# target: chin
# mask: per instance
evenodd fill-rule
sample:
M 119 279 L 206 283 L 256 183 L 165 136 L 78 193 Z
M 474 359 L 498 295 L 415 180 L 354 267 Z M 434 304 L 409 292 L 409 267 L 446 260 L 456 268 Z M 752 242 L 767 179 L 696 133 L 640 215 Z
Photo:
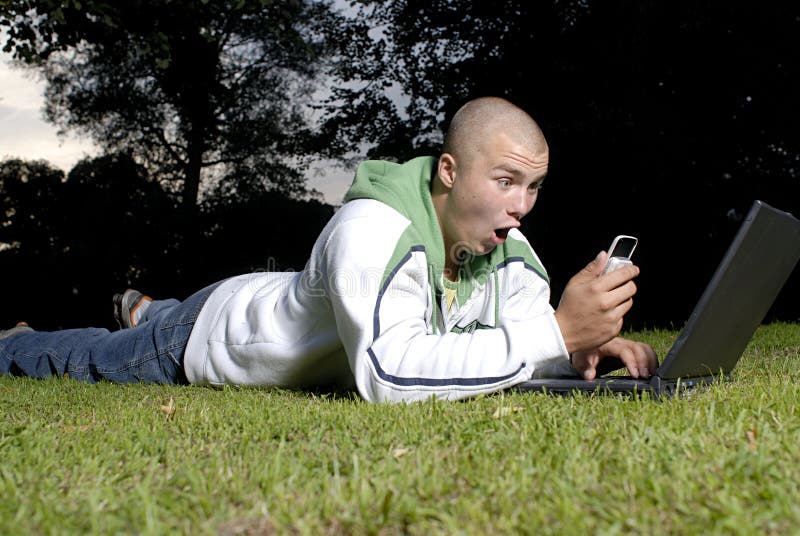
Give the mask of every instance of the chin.
M 490 245 L 485 245 L 481 247 L 479 251 L 474 254 L 478 256 L 486 255 L 492 252 L 497 246 L 494 244 L 488 244 Z

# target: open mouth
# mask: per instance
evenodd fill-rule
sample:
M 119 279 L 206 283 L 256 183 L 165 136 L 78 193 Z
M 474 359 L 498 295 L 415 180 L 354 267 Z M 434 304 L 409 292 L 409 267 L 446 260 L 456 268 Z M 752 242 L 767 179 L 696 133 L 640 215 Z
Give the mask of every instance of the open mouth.
M 497 241 L 501 243 L 505 241 L 507 237 L 510 230 L 510 228 L 500 228 L 494 230 L 494 233 L 497 238 Z

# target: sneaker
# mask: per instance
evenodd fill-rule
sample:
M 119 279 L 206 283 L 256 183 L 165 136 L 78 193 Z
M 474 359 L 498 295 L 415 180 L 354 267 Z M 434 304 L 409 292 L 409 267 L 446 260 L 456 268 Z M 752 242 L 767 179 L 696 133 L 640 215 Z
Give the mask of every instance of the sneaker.
M 7 330 L 0 330 L 0 339 L 4 339 L 13 335 L 20 333 L 29 331 L 33 331 L 33 329 L 29 327 L 27 323 L 23 322 L 19 322 L 15 327 Z
M 145 312 L 152 302 L 152 298 L 132 289 L 128 289 L 123 293 L 113 295 L 114 313 L 114 317 L 121 329 L 136 327 L 140 321 Z

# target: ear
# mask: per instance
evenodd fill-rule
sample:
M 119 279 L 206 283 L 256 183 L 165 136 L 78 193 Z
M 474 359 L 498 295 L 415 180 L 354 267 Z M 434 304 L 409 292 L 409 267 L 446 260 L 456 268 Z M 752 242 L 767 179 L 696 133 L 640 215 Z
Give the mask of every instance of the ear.
M 454 156 L 449 153 L 443 153 L 440 157 L 438 163 L 438 174 L 439 180 L 446 189 L 452 189 L 456 176 L 456 164 Z

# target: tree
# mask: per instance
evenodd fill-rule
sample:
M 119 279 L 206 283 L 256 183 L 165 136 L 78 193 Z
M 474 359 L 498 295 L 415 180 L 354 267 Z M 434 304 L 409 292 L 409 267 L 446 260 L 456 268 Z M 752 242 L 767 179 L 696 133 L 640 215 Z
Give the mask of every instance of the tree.
M 5 306 L 0 313 L 1 325 L 10 325 L 19 320 L 29 321 L 39 329 L 113 324 L 110 312 L 110 296 L 135 281 L 156 292 L 175 286 L 174 268 L 178 254 L 175 247 L 175 234 L 164 224 L 174 207 L 158 184 L 148 178 L 145 170 L 124 153 L 80 161 L 67 176 L 42 161 L 6 160 L 0 164 L 0 270 L 6 282 L 4 289 Z
M 363 63 L 363 55 L 343 64 L 362 73 L 370 83 L 340 90 L 333 98 L 375 104 L 388 87 L 403 97 L 394 101 L 400 122 L 386 121 L 387 128 L 375 133 L 373 152 L 405 158 L 438 151 L 448 119 L 466 99 L 487 95 L 505 96 L 531 113 L 541 124 L 551 145 L 550 174 L 535 211 L 522 225 L 553 274 L 553 296 L 557 299 L 568 275 L 581 268 L 589 254 L 607 246 L 612 236 L 623 231 L 643 238 L 636 258 L 645 269 L 639 281 L 642 296 L 629 320 L 639 315 L 656 324 L 685 319 L 754 198 L 800 215 L 800 133 L 796 103 L 800 79 L 795 43 L 800 24 L 800 11 L 795 2 L 773 2 L 768 5 L 722 2 L 664 2 L 656 1 L 588 2 L 584 0 L 470 2 L 463 0 L 357 1 L 361 17 L 371 19 L 386 55 L 378 62 Z M 681 256 L 692 260 L 691 274 L 675 275 L 674 266 L 664 262 L 664 251 L 673 251 L 680 236 Z M 336 113 L 332 120 L 358 131 L 364 110 L 356 106 Z M 796 301 L 788 310 L 800 314 Z M 365 94 L 365 88 L 374 88 L 376 95 Z
M 68 216 L 58 208 L 59 200 L 63 195 L 65 177 L 62 171 L 51 166 L 45 161 L 24 161 L 17 158 L 0 162 L 0 222 L 0 249 L 6 256 L 16 253 L 24 243 L 26 252 L 32 257 L 49 258 L 53 252 L 63 251 L 64 247 L 62 232 Z
M 185 214 L 195 214 L 202 182 L 250 183 L 300 198 L 307 193 L 302 173 L 304 159 L 313 148 L 308 105 L 313 96 L 327 47 L 320 26 L 336 27 L 337 16 L 324 1 L 310 0 L 232 0 L 215 2 L 184 0 L 135 0 L 127 2 L 48 0 L 32 3 L 20 0 L 4 3 L 0 9 L 0 24 L 8 27 L 8 38 L 3 49 L 33 68 L 42 69 L 46 82 L 46 117 L 64 130 L 87 132 L 106 152 L 129 152 L 172 192 L 181 197 Z
M 27 161 L 14 159 L 0 162 L 0 271 L 3 275 L 5 307 L 0 312 L 0 320 L 4 326 L 13 326 L 16 321 L 33 319 L 33 304 L 48 303 L 47 297 L 53 298 L 56 303 L 63 303 L 64 299 L 69 297 L 71 286 L 62 285 L 58 292 L 47 296 L 44 290 L 53 279 L 58 279 L 63 272 L 59 259 L 63 258 L 69 247 L 64 232 L 65 224 L 69 218 L 59 201 L 64 195 L 64 173 L 43 161 Z
M 187 253 L 179 247 L 181 236 L 169 225 L 175 203 L 130 155 L 117 153 L 81 161 L 66 175 L 43 161 L 6 160 L 0 163 L 0 271 L 4 279 L 4 306 L 0 312 L 0 326 L 9 326 L 22 319 L 42 330 L 91 325 L 114 328 L 110 307 L 112 295 L 128 287 L 139 288 L 156 297 L 185 298 L 202 287 L 235 274 L 261 270 L 280 271 L 302 269 L 315 239 L 334 211 L 332 207 L 313 199 L 291 199 L 276 191 L 236 191 L 227 196 L 215 196 L 204 202 L 197 219 L 198 231 L 203 237 L 201 254 L 190 259 L 195 264 L 191 270 L 178 270 Z
M 119 6 L 97 0 L 47 0 L 31 6 L 20 0 L 0 6 L 10 30 L 6 48 L 31 65 L 42 65 L 50 86 L 48 114 L 65 128 L 84 128 L 111 148 L 130 147 L 136 158 L 181 193 L 186 210 L 194 210 L 201 176 L 208 178 L 213 199 L 202 215 L 236 214 L 236 206 L 270 188 L 303 195 L 299 170 L 306 154 L 337 158 L 348 151 L 403 159 L 438 150 L 448 118 L 468 98 L 484 95 L 507 96 L 539 120 L 551 145 L 550 176 L 534 213 L 522 225 L 553 274 L 553 296 L 557 298 L 566 278 L 584 264 L 587 253 L 600 250 L 617 231 L 638 234 L 642 240 L 636 259 L 647 269 L 638 281 L 645 297 L 633 313 L 658 324 L 684 318 L 755 197 L 800 214 L 800 131 L 797 127 L 796 100 L 800 70 L 793 44 L 800 25 L 797 3 L 784 1 L 761 5 L 723 2 L 657 1 L 588 2 L 583 0 L 469 2 L 464 0 L 351 0 L 347 17 L 314 0 L 213 2 L 137 0 Z M 691 274 L 676 278 L 672 266 L 663 262 L 663 250 L 673 248 L 676 236 L 683 237 L 682 257 L 693 259 Z M 329 76 L 327 91 L 312 91 L 322 75 Z M 216 240 L 218 227 L 207 225 Z M 255 215 L 258 204 L 247 207 Z

